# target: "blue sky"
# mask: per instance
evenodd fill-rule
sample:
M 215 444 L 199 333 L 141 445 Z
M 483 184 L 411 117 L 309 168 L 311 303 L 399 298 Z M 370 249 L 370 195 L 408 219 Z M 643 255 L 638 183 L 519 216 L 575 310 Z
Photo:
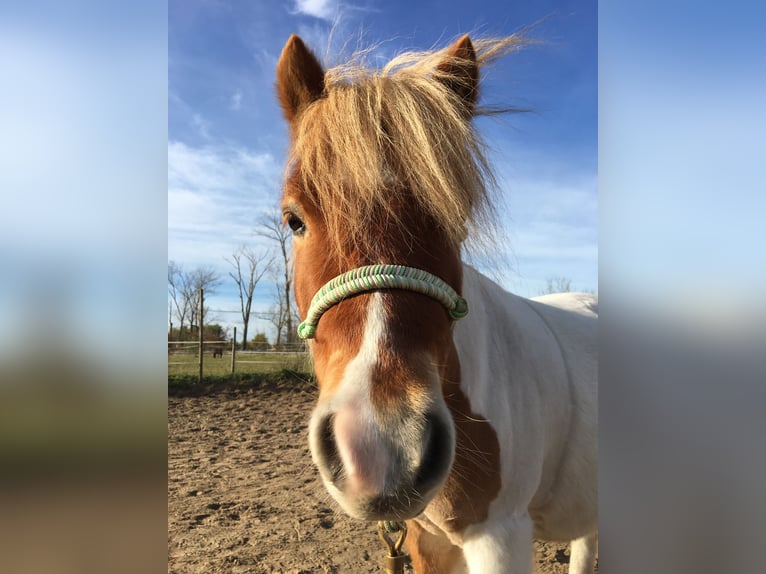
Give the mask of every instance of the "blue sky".
M 288 138 L 274 94 L 274 71 L 278 56 L 289 35 L 298 32 L 326 63 L 333 64 L 345 50 L 377 44 L 374 57 L 382 62 L 401 50 L 441 47 L 466 32 L 484 35 L 507 35 L 542 20 L 530 34 L 542 43 L 503 59 L 486 74 L 482 88 L 482 103 L 507 104 L 533 109 L 532 113 L 480 120 L 479 129 L 488 143 L 501 188 L 506 237 L 498 241 L 494 262 L 500 264 L 487 272 L 513 292 L 526 296 L 537 295 L 549 276 L 567 276 L 575 289 L 596 290 L 597 286 L 597 11 L 595 2 L 493 2 L 473 3 L 433 2 L 302 0 L 291 2 L 241 2 L 201 0 L 171 0 L 168 10 L 168 258 L 191 268 L 201 265 L 216 267 L 225 279 L 230 269 L 225 261 L 240 244 L 262 245 L 252 231 L 259 216 L 277 205 Z M 239 309 L 235 288 L 229 280 L 220 288 L 210 306 L 215 309 Z M 255 299 L 260 310 L 271 303 L 273 289 L 264 283 Z M 239 324 L 235 313 L 219 313 L 216 318 L 227 327 Z

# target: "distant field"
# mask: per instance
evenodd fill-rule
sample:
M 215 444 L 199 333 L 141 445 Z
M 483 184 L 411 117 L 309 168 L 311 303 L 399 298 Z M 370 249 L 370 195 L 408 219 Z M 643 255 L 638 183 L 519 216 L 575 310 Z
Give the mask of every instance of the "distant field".
M 304 352 L 246 352 L 238 351 L 236 354 L 235 373 L 251 373 L 276 372 L 287 369 L 299 372 L 311 372 L 311 366 L 308 353 Z M 186 350 L 182 352 L 177 352 L 168 355 L 168 375 L 189 375 L 199 373 L 198 358 L 197 353 Z M 211 351 L 206 351 L 203 362 L 203 374 L 208 375 L 225 375 L 231 372 L 231 350 L 226 350 L 222 357 L 213 357 Z

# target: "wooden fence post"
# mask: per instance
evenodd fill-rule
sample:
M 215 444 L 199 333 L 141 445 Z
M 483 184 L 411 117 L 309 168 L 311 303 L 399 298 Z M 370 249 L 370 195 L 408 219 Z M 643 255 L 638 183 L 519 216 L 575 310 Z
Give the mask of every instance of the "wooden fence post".
M 203 335 L 204 331 L 203 318 L 204 304 L 203 295 L 203 289 L 199 289 L 199 301 L 200 301 L 198 325 L 199 331 L 199 384 L 201 385 L 203 381 L 203 364 L 204 350 Z
M 232 348 L 231 369 L 231 373 L 234 374 L 235 372 L 235 364 L 236 346 L 236 342 L 237 330 L 236 325 L 234 328 L 232 342 Z

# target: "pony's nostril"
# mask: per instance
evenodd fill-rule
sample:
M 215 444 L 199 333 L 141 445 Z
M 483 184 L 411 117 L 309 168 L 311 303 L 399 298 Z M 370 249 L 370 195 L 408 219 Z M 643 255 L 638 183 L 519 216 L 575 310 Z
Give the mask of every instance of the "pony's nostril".
M 333 484 L 339 479 L 342 469 L 342 462 L 339 455 L 333 429 L 334 415 L 328 415 L 321 421 L 318 432 L 319 459 L 323 462 L 327 470 L 331 474 Z
M 432 414 L 427 417 L 429 431 L 427 444 L 424 449 L 424 453 L 415 480 L 415 488 L 422 493 L 428 490 L 441 480 L 448 469 L 447 467 L 451 459 L 451 444 L 450 435 L 446 426 L 442 419 Z

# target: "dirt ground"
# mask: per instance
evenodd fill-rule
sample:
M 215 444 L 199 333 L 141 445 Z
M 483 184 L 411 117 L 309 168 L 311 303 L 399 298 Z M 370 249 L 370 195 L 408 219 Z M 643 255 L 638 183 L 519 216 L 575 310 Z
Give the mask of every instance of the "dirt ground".
M 260 388 L 210 390 L 197 396 L 169 396 L 168 403 L 168 541 L 169 573 L 247 573 L 252 574 L 369 573 L 384 572 L 385 549 L 377 536 L 374 524 L 351 519 L 341 511 L 326 492 L 311 461 L 307 441 L 307 423 L 315 398 L 312 387 L 283 383 Z M 536 570 L 542 574 L 566 574 L 568 562 L 568 545 L 536 543 Z M 408 562 L 405 572 L 413 572 Z

